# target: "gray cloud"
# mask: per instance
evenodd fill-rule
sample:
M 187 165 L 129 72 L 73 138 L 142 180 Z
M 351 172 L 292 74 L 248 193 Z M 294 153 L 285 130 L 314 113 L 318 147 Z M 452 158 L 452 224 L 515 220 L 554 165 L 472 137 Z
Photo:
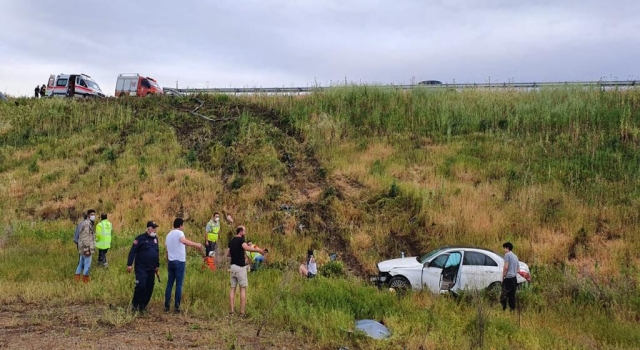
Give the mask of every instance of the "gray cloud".
M 76 0 L 62 1 L 5 1 L 0 12 L 0 90 L 13 94 L 30 94 L 34 85 L 44 83 L 50 73 L 83 72 L 92 75 L 108 94 L 112 94 L 117 74 L 124 72 L 137 72 L 156 77 L 163 86 L 173 86 L 178 79 L 180 86 L 202 87 L 208 82 L 211 87 L 240 86 L 302 86 L 347 81 L 374 83 L 409 83 L 412 78 L 464 82 L 500 81 L 593 80 L 601 78 L 638 79 L 636 60 L 640 51 L 640 22 L 636 17 L 640 10 L 640 3 L 628 0 L 597 1 L 593 0 L 536 1 L 485 0 L 417 1 L 324 1 L 320 2 L 264 1 L 132 1 L 117 0 L 88 2 Z

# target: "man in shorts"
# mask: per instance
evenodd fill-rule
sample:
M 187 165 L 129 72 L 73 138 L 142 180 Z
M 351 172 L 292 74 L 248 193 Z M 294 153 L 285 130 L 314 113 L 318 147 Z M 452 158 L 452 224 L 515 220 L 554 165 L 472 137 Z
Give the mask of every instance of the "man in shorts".
M 248 286 L 248 281 L 245 260 L 245 251 L 262 253 L 264 255 L 265 251 L 263 249 L 250 247 L 245 241 L 246 229 L 244 226 L 238 226 L 236 230 L 236 234 L 229 243 L 226 256 L 231 258 L 231 272 L 230 283 L 231 287 L 230 294 L 230 315 L 234 315 L 235 311 L 235 301 L 236 287 L 240 285 L 240 316 L 245 318 L 246 293 L 246 289 Z

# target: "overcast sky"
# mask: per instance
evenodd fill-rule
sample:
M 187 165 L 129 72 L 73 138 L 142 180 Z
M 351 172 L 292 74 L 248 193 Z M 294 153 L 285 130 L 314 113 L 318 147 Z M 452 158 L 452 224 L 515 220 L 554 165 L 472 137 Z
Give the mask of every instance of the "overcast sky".
M 518 82 L 614 79 L 640 79 L 640 0 L 386 0 L 301 1 L 287 0 L 199 0 L 156 1 L 140 0 L 0 0 L 0 90 L 13 95 L 31 95 L 35 85 L 45 83 L 50 73 L 85 73 L 92 76 L 108 95 L 113 95 L 117 74 L 135 72 L 156 78 L 161 86 L 199 87 L 257 87 L 326 85 L 344 82 L 405 84 L 429 79 L 460 83 L 514 80 Z

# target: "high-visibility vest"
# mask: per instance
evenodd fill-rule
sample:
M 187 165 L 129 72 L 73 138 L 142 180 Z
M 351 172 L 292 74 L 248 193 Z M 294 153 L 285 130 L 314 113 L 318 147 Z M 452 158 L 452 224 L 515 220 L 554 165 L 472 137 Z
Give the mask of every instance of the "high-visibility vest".
M 95 230 L 96 234 L 96 248 L 101 249 L 110 249 L 111 245 L 112 224 L 107 220 L 103 220 L 97 225 Z
M 213 242 L 217 242 L 219 235 L 220 227 L 220 223 L 218 222 L 216 223 L 215 221 L 211 220 L 207 225 L 208 240 Z
M 257 252 L 252 252 L 246 251 L 245 254 L 253 261 L 255 261 L 256 257 L 261 256 L 263 255 Z M 253 245 L 254 248 L 260 248 L 256 245 Z

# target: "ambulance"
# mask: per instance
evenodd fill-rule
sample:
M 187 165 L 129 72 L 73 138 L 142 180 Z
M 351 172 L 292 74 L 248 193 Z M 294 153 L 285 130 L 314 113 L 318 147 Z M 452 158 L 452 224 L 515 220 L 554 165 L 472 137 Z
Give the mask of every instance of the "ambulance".
M 117 79 L 115 93 L 115 97 L 134 96 L 139 96 L 161 95 L 164 93 L 162 89 L 155 79 L 149 77 L 145 77 L 138 74 L 120 74 Z
M 56 76 L 55 74 L 50 75 L 47 86 L 46 93 L 46 97 L 73 97 L 96 98 L 102 98 L 106 96 L 101 90 L 98 84 L 89 76 L 85 74 L 65 74 L 63 73 Z

